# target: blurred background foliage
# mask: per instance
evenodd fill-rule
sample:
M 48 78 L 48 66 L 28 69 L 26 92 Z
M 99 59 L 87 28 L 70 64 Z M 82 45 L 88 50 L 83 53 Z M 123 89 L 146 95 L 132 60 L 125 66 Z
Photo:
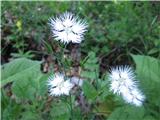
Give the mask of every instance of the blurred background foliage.
M 48 19 L 53 16 L 68 11 L 72 12 L 82 18 L 86 19 L 89 25 L 88 31 L 85 37 L 85 42 L 81 43 L 82 52 L 87 53 L 89 51 L 93 51 L 100 56 L 108 53 L 115 48 L 120 52 L 123 51 L 126 55 L 129 52 L 134 52 L 147 55 L 152 55 L 158 57 L 160 45 L 160 36 L 159 34 L 160 30 L 159 19 L 160 6 L 159 2 L 97 2 L 48 2 L 2 2 L 2 12 L 1 16 L 2 28 L 2 56 L 6 55 L 17 56 L 17 54 L 10 54 L 18 51 L 19 55 L 25 55 L 29 57 L 33 57 L 28 50 L 39 50 L 42 43 L 50 38 L 51 35 L 49 26 L 48 25 Z M 12 51 L 8 50 L 12 48 Z M 9 54 L 6 53 L 9 52 Z
M 52 37 L 48 23 L 49 18 L 67 11 L 72 12 L 87 21 L 89 26 L 88 30 L 85 36 L 85 40 L 79 45 L 81 56 L 80 64 L 82 68 L 81 76 L 90 80 L 89 81 L 85 81 L 82 89 L 87 100 L 88 107 L 81 105 L 81 108 L 76 106 L 73 110 L 72 119 L 75 120 L 91 119 L 98 120 L 114 120 L 118 119 L 123 120 L 127 118 L 131 120 L 141 120 L 155 120 L 160 118 L 160 102 L 159 104 L 160 97 L 156 97 L 160 83 L 158 79 L 159 75 L 160 43 L 160 2 L 153 1 L 139 2 L 128 2 L 108 1 L 104 2 L 100 1 L 90 2 L 92 1 L 52 2 L 35 1 L 33 2 L 13 2 L 1 1 L 1 63 L 4 64 L 4 70 L 2 70 L 2 87 L 4 84 L 1 95 L 2 97 L 2 119 L 7 120 L 38 120 L 46 119 L 67 120 L 71 119 L 70 110 L 71 109 L 67 103 L 69 99 L 64 97 L 65 101 L 56 99 L 52 100 L 57 102 L 52 102 L 51 98 L 47 96 L 47 89 L 45 83 L 49 74 L 43 75 L 40 70 L 40 61 L 44 56 L 56 51 L 58 44 Z M 148 79 L 147 85 L 144 80 L 141 80 L 144 90 L 152 94 L 147 95 L 149 99 L 146 103 L 147 105 L 140 108 L 140 112 L 136 113 L 137 109 L 131 106 L 121 106 L 122 102 L 112 102 L 121 99 L 119 98 L 114 98 L 111 93 L 101 91 L 108 91 L 108 88 L 103 88 L 109 84 L 103 79 L 106 79 L 106 72 L 110 66 L 113 66 L 123 64 L 128 64 L 132 66 L 143 64 L 143 59 L 146 60 L 145 66 L 147 71 L 140 71 L 140 67 L 136 67 L 136 71 L 140 78 Z M 146 89 L 150 87 L 150 83 L 147 74 L 155 70 L 154 78 L 152 78 L 154 86 L 147 90 Z M 72 60 L 68 59 L 69 60 L 63 60 L 68 66 L 72 66 Z M 131 56 L 131 53 L 148 56 L 142 59 L 141 56 Z M 151 68 L 146 64 L 152 64 L 152 60 L 156 63 Z M 69 44 L 67 47 L 68 51 L 72 49 L 73 45 Z M 126 114 L 121 114 L 120 112 L 125 109 L 126 107 Z M 74 102 L 77 98 L 73 96 L 72 101 Z M 82 111 L 81 109 L 85 109 L 87 111 Z M 49 109 L 51 105 L 53 109 Z M 30 59 L 35 61 L 28 60 Z

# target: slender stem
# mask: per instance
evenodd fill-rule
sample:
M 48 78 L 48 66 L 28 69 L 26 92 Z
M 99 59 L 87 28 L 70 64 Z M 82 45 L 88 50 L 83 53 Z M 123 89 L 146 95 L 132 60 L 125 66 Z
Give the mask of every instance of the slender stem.
M 61 57 L 61 62 L 63 63 L 61 64 L 64 70 L 64 75 L 66 71 L 64 61 L 63 62 L 62 60 L 64 60 L 64 56 L 66 47 L 68 45 L 65 44 L 62 48 L 61 46 L 62 50 Z
M 71 111 L 71 120 L 73 119 L 73 114 L 72 101 L 72 97 L 70 93 L 70 105 L 71 109 L 70 107 Z

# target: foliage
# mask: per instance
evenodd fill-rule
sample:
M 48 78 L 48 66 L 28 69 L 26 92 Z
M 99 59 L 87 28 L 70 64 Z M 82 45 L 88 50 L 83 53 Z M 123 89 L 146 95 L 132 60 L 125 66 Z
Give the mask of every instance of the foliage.
M 52 105 L 53 107 L 53 109 L 51 111 L 51 115 L 53 119 L 60 120 L 68 120 L 70 117 L 70 107 L 69 109 L 70 106 L 66 103 L 61 101 L 57 103 Z
M 122 120 L 126 119 L 129 120 L 134 120 L 132 119 L 137 120 L 155 120 L 152 116 L 148 116 L 144 114 L 146 113 L 143 111 L 145 111 L 143 107 L 138 109 L 138 111 L 136 107 L 130 106 L 125 106 L 123 107 L 117 108 L 108 119 L 109 120 L 119 120 L 117 119 Z
M 31 114 L 33 113 L 29 113 L 30 109 L 36 110 L 35 109 L 31 108 L 35 105 L 40 103 L 36 103 L 38 99 L 38 101 L 42 102 L 44 98 L 43 96 L 45 95 L 47 91 L 46 80 L 48 75 L 45 75 L 41 73 L 40 68 L 40 62 L 38 61 L 34 61 L 24 58 L 20 58 L 14 60 L 9 63 L 3 65 L 2 74 L 2 86 L 4 86 L 11 82 L 13 82 L 12 86 L 11 87 L 13 100 L 11 100 L 7 97 L 4 99 L 2 99 L 2 104 L 6 105 L 7 106 L 1 109 L 4 109 L 4 112 L 9 112 L 8 114 L 8 116 L 16 114 L 14 109 L 18 109 L 18 113 L 19 111 L 21 114 L 22 109 L 25 109 L 25 113 L 27 114 Z M 22 106 L 20 106 L 17 104 L 15 104 L 15 102 L 20 103 L 26 102 L 28 104 Z M 13 111 L 10 112 L 9 111 L 11 106 L 12 108 L 13 106 Z M 30 101 L 33 105 L 33 106 L 28 103 Z M 27 116 L 23 116 L 24 113 L 22 113 L 22 118 Z M 21 117 L 16 115 L 14 118 Z M 31 119 L 32 117 L 31 115 L 31 118 L 25 118 L 27 119 Z M 8 106 L 7 103 L 7 102 L 9 102 Z M 27 108 L 24 107 L 28 106 L 27 107 Z
M 42 1 L 36 2 L 2 1 L 1 25 L 2 31 L 2 47 L 1 52 L 2 56 L 1 75 L 1 90 L 2 120 L 49 120 L 53 119 L 60 120 L 131 120 L 160 120 L 160 94 L 159 90 L 160 86 L 160 59 L 160 22 L 159 18 L 160 4 L 154 1 L 141 2 L 104 1 L 74 1 L 70 2 Z M 146 97 L 143 106 L 139 107 L 124 103 L 124 101 L 118 95 L 114 95 L 109 89 L 108 71 L 110 67 L 122 64 L 128 64 L 135 68 L 138 83 L 139 87 Z M 75 47 L 76 45 L 71 43 L 67 45 L 60 44 L 52 37 L 48 23 L 49 18 L 66 11 L 70 11 L 87 21 L 89 27 L 83 42 Z M 60 96 L 54 97 L 48 95 L 47 80 L 50 74 L 57 72 L 66 72 L 67 77 L 73 76 L 76 73 L 79 73 L 75 75 L 83 79 L 83 86 L 74 86 L 69 96 Z M 72 54 L 75 49 L 76 57 L 80 55 L 82 56 L 76 62 Z M 46 70 L 46 73 L 41 72 L 43 66 Z M 72 71 L 75 67 L 78 72 Z
M 24 58 L 20 58 L 10 62 L 10 63 L 3 65 L 2 70 L 2 86 L 8 83 L 9 82 L 10 82 L 22 79 L 23 77 L 23 79 L 27 79 L 28 76 L 29 78 L 28 74 L 32 75 L 29 77 L 33 77 L 35 71 L 36 75 L 38 70 L 38 72 L 40 72 L 39 67 L 40 69 L 40 62 L 36 61 L 32 61 Z
M 140 120 L 138 119 L 145 120 L 153 120 L 158 119 L 160 118 L 159 113 L 160 104 L 159 103 L 159 96 L 160 96 L 158 91 L 159 91 L 160 84 L 159 77 L 160 79 L 159 72 L 160 66 L 160 62 L 159 60 L 148 56 L 136 55 L 132 55 L 133 58 L 136 64 L 136 72 L 138 76 L 137 80 L 138 78 L 140 85 L 141 90 L 143 87 L 143 92 L 144 92 L 146 96 L 146 100 L 144 106 L 144 107 L 137 108 L 137 107 L 127 105 L 122 107 L 119 107 L 113 111 L 113 112 L 109 117 L 108 119 L 111 120 L 121 119 L 123 120 L 125 119 L 130 120 L 134 119 L 135 120 Z M 156 110 L 152 108 L 157 108 L 157 110 Z
M 132 55 L 133 58 L 136 64 L 136 71 L 141 84 L 141 88 L 142 87 L 144 92 L 145 92 L 147 99 L 147 101 L 146 101 L 149 108 L 149 110 L 153 108 L 156 107 L 158 110 L 160 107 L 160 102 L 159 104 L 160 98 L 159 88 L 160 86 L 160 76 L 159 72 L 160 68 L 160 62 L 159 60 L 152 57 L 146 56 L 136 55 Z M 160 116 L 158 114 L 159 111 L 153 110 L 152 111 L 159 119 Z
M 84 60 L 82 64 L 84 67 L 84 72 L 83 70 L 81 74 L 83 78 L 84 77 L 85 77 L 92 80 L 95 79 L 97 79 L 99 75 L 99 66 L 97 62 L 98 62 L 98 58 L 97 60 L 96 55 L 94 52 L 90 52 L 86 58 Z
M 88 98 L 86 99 L 93 99 L 94 100 L 98 93 L 97 92 L 93 86 L 87 81 L 86 80 L 83 84 L 82 90 L 84 91 L 84 95 Z

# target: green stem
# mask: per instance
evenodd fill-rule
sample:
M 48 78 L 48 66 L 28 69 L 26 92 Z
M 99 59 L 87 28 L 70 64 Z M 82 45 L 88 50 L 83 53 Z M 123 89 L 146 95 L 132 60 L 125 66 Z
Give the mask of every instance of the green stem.
M 62 47 L 60 48 L 62 48 L 61 57 L 61 61 L 62 63 L 61 64 L 64 70 L 64 74 L 66 70 L 65 67 L 64 60 L 63 62 L 64 58 L 65 50 L 67 45 L 66 44 Z
M 72 101 L 72 97 L 70 93 L 70 102 L 71 114 L 71 120 L 73 120 L 73 114 Z

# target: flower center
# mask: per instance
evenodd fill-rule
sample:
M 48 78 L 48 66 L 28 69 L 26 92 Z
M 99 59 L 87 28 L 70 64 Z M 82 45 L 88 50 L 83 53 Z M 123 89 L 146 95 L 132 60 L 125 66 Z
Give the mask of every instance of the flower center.
M 126 79 L 122 77 L 120 78 L 118 79 L 120 80 L 118 80 L 120 84 L 120 85 L 124 85 L 125 83 L 125 81 Z
M 62 83 L 59 83 L 57 87 L 61 90 L 64 86 L 64 82 L 60 82 Z
M 67 33 L 68 34 L 72 32 L 70 31 L 72 31 L 70 26 L 66 26 L 64 29 Z

